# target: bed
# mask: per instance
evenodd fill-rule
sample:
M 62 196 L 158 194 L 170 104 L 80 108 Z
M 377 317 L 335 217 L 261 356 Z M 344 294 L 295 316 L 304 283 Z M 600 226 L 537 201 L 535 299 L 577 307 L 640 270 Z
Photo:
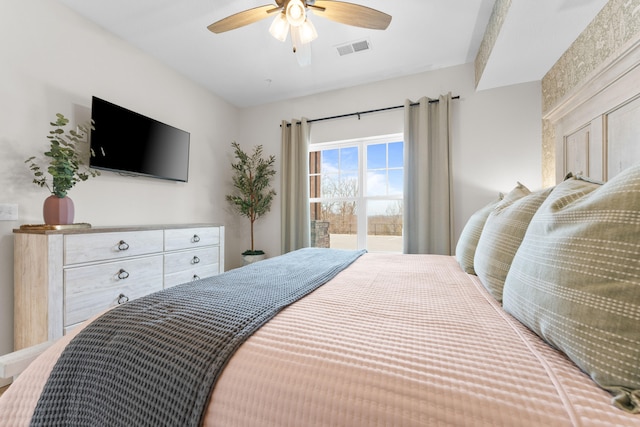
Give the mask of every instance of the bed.
M 212 386 L 204 408 L 192 424 L 228 426 L 433 426 L 437 425 L 512 426 L 639 426 L 640 347 L 640 165 L 629 168 L 604 184 L 574 175 L 554 187 L 532 192 L 520 184 L 473 215 L 462 232 L 455 256 L 358 253 L 320 285 L 279 308 L 256 331 L 240 340 Z M 28 425 L 62 353 L 106 313 L 52 345 L 20 375 L 0 400 L 0 412 L 4 425 Z M 260 277 L 266 265 L 277 268 L 282 259 L 320 260 L 333 250 L 305 249 L 238 269 Z M 116 413 L 114 425 L 132 425 L 115 406 L 105 403 L 105 413 Z M 151 408 L 167 406 L 160 394 L 144 404 Z M 142 424 L 188 425 L 164 420 Z M 161 375 L 170 378 L 171 366 L 163 366 Z M 131 396 L 123 395 L 118 405 L 127 405 Z M 105 425 L 98 415 L 92 415 L 95 425 Z M 297 268 L 286 267 L 293 274 L 301 275 Z M 72 425 L 66 420 L 57 425 Z

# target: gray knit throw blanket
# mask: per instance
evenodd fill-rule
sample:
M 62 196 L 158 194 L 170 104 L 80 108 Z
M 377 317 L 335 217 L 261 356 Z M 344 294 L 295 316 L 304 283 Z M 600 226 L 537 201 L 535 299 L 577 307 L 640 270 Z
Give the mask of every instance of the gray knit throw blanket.
M 357 259 L 365 251 L 349 251 L 308 248 L 263 261 L 210 278 L 177 286 L 124 304 L 104 314 L 85 328 L 70 342 L 57 362 L 45 386 L 32 418 L 31 426 L 195 426 L 200 424 L 215 383 L 232 354 L 250 335 L 284 308 L 321 286 Z

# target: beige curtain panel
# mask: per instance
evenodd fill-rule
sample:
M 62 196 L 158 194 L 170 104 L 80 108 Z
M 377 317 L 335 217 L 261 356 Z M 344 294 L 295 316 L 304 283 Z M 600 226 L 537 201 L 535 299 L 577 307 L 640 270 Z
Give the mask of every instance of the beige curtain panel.
M 282 211 L 281 220 L 281 243 L 282 253 L 286 253 L 300 248 L 309 247 L 310 243 L 310 217 L 309 194 L 309 150 L 310 128 L 306 118 L 299 120 L 293 120 L 289 123 L 285 121 L 281 122 L 282 137 L 281 207 Z
M 451 152 L 451 93 L 433 100 L 423 96 L 416 105 L 409 100 L 405 100 L 405 122 L 404 131 L 405 153 L 404 203 L 404 254 L 432 254 L 451 255 L 453 248 L 453 224 Z

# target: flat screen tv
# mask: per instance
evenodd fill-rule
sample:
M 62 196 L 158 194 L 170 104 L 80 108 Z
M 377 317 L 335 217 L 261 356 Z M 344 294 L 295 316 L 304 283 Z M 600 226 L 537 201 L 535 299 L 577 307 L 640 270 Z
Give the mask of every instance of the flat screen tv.
M 190 133 L 176 128 L 109 102 L 94 96 L 92 100 L 91 116 L 95 129 L 91 131 L 90 143 L 94 156 L 90 156 L 90 164 L 92 168 L 177 181 L 188 182 Z

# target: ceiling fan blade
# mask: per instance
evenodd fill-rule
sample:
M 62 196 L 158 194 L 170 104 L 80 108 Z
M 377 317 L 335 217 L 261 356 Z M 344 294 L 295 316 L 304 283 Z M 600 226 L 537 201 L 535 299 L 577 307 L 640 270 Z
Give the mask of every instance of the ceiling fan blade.
M 298 48 L 294 53 L 297 62 L 300 67 L 308 67 L 311 63 L 311 43 L 306 43 Z
M 354 26 L 372 29 L 378 29 L 383 30 L 387 28 L 391 21 L 392 17 L 386 13 L 364 6 L 340 1 L 328 0 L 316 0 L 313 5 L 309 5 L 314 14 L 341 23 Z
M 209 25 L 207 28 L 214 33 L 221 33 L 242 27 L 266 18 L 270 16 L 270 14 L 281 9 L 281 6 L 271 5 L 264 5 L 237 13 L 220 20 Z
M 299 66 L 304 67 L 310 65 L 311 61 L 311 45 L 310 41 L 304 42 L 302 36 L 300 27 L 295 26 L 291 26 L 291 36 L 293 48 L 294 53 Z

